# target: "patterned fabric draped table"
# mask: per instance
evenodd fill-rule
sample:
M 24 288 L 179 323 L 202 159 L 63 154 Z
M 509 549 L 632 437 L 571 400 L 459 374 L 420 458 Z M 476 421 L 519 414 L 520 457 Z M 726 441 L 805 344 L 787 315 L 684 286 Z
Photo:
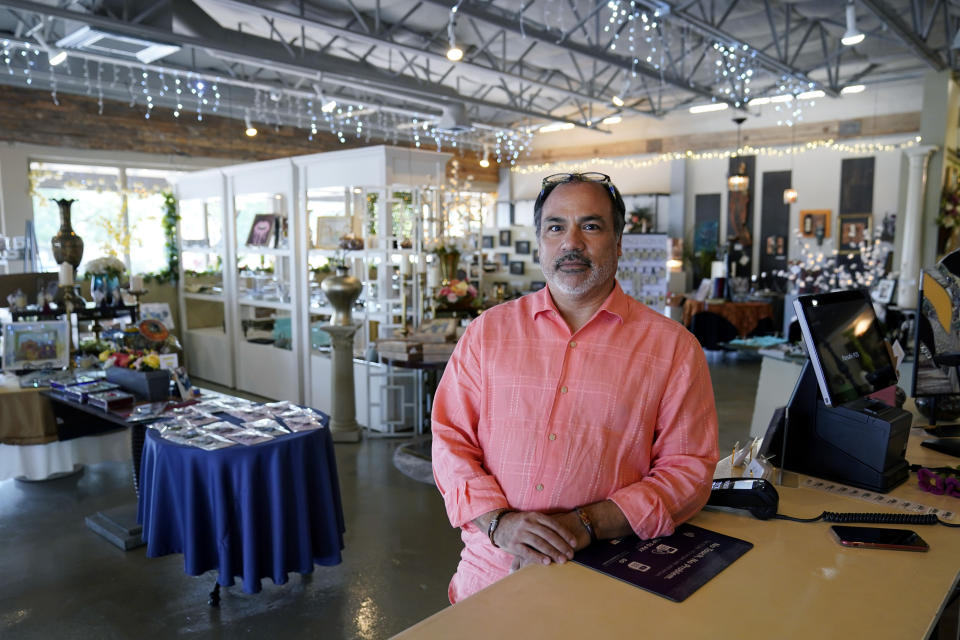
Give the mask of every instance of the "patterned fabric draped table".
M 148 429 L 142 455 L 138 520 L 142 525 L 148 558 L 183 552 L 186 574 L 196 576 L 210 569 L 218 569 L 218 585 L 231 586 L 235 576 L 241 577 L 244 592 L 259 593 L 262 578 L 270 577 L 276 585 L 286 583 L 288 572 L 311 573 L 315 564 L 328 566 L 340 563 L 345 528 L 332 441 L 328 427 L 291 434 L 252 446 L 239 445 L 212 451 L 165 441 L 155 430 Z
M 702 311 L 709 311 L 723 316 L 735 326 L 740 337 L 744 337 L 757 326 L 758 322 L 764 318 L 773 318 L 773 307 L 767 302 L 708 302 L 688 299 L 684 301 L 682 319 L 684 326 L 689 327 L 694 315 Z

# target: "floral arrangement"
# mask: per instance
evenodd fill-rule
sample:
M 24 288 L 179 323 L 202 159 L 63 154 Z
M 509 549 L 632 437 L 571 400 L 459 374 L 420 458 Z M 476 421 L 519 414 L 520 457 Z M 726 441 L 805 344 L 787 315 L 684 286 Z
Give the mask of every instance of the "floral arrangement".
M 115 257 L 111 256 L 105 256 L 87 262 L 84 268 L 84 273 L 85 277 L 98 276 L 107 276 L 119 278 L 126 270 L 126 266 L 122 261 Z
M 463 301 L 468 302 L 476 297 L 478 292 L 476 288 L 468 282 L 454 279 L 440 289 L 435 298 L 442 302 L 453 304 Z
M 800 260 L 791 263 L 787 269 L 776 274 L 786 279 L 799 294 L 828 292 L 839 289 L 860 288 L 871 288 L 884 277 L 887 256 L 892 249 L 889 243 L 880 241 L 879 233 L 872 239 L 865 239 L 858 247 L 858 251 L 848 254 L 833 253 L 828 256 L 821 251 L 815 253 L 808 242 L 804 239 Z
M 937 220 L 937 224 L 946 228 L 951 228 L 960 227 L 960 189 L 953 189 L 945 187 L 942 194 L 939 214 Z
M 98 357 L 106 369 L 113 366 L 132 369 L 140 371 L 149 371 L 158 370 L 160 366 L 159 356 L 157 352 L 152 350 L 147 351 L 125 348 L 117 350 L 107 349 L 101 352 Z
M 426 246 L 426 251 L 440 256 L 463 253 L 468 247 L 465 238 L 438 238 L 428 242 Z

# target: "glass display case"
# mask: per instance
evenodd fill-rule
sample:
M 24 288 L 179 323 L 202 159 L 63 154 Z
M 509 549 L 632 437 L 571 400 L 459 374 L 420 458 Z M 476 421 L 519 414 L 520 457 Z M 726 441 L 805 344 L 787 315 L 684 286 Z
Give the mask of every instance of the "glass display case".
M 226 303 L 225 291 L 229 288 L 229 271 L 223 267 L 230 262 L 227 258 L 229 248 L 225 232 L 225 178 L 219 170 L 209 170 L 181 176 L 175 184 L 179 215 L 178 236 L 180 251 L 180 273 L 179 306 L 186 366 L 191 376 L 231 387 L 235 385 L 233 352 L 229 318 L 232 311 Z

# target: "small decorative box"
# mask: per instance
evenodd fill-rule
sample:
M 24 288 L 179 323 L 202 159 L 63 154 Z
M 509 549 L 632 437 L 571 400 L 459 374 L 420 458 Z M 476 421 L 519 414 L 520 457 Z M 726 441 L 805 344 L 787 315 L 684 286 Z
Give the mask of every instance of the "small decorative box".
M 88 405 L 108 411 L 119 409 L 132 406 L 135 399 L 133 395 L 119 390 L 113 390 L 100 393 L 92 394 L 87 398 Z

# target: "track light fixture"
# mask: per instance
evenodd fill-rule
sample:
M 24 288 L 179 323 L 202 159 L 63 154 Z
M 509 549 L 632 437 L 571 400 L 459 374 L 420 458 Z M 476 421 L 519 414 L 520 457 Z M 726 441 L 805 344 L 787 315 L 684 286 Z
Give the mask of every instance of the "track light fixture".
M 853 46 L 863 41 L 866 36 L 857 28 L 856 19 L 855 7 L 852 0 L 847 3 L 845 10 L 846 12 L 846 31 L 841 39 L 841 43 L 846 46 Z
M 463 50 L 456 45 L 455 34 L 455 21 L 456 15 L 459 5 L 459 3 L 452 8 L 447 28 L 449 47 L 446 53 L 446 57 L 452 62 L 458 62 L 463 58 L 464 54 Z
M 257 135 L 258 131 L 253 125 L 250 118 L 249 113 L 247 113 L 244 118 L 245 128 L 245 134 L 249 137 L 253 137 Z
M 483 155 L 479 162 L 479 165 L 484 168 L 488 168 L 490 166 L 489 155 L 489 148 L 484 144 Z

